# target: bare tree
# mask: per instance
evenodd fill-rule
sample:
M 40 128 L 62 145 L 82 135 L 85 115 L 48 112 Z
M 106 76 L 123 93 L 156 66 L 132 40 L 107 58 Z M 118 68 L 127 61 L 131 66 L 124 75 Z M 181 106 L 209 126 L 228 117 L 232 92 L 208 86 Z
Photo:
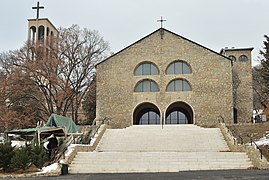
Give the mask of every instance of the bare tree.
M 87 119 L 87 123 L 91 125 L 96 116 L 96 80 L 94 79 L 91 83 L 89 89 L 86 94 L 84 98 L 82 103 L 83 109 L 84 112 Z
M 65 80 L 65 84 L 70 84 L 70 94 L 64 102 L 60 102 L 63 104 L 63 114 L 66 114 L 71 105 L 72 113 L 72 118 L 76 120 L 78 115 L 77 113 L 79 108 L 81 107 L 81 103 L 84 97 L 95 74 L 95 65 L 99 62 L 104 59 L 107 54 L 109 48 L 108 43 L 103 40 L 100 36 L 97 31 L 91 31 L 87 29 L 80 29 L 78 25 L 74 25 L 69 28 L 65 29 L 60 29 L 59 48 L 59 58 L 64 62 L 61 66 L 62 74 L 61 72 L 61 77 Z
M 108 43 L 99 35 L 97 31 L 92 31 L 88 29 L 80 29 L 78 25 L 74 25 L 69 28 L 60 28 L 59 32 L 58 45 L 57 49 L 38 47 L 34 49 L 30 49 L 26 46 L 16 51 L 12 51 L 0 54 L 0 63 L 1 69 L 10 81 L 9 85 L 11 94 L 17 94 L 16 98 L 9 97 L 10 100 L 23 101 L 19 97 L 29 100 L 31 99 L 33 103 L 32 106 L 37 108 L 39 114 L 48 116 L 52 113 L 56 113 L 65 116 L 70 110 L 72 115 L 73 120 L 77 121 L 78 113 L 82 101 L 95 74 L 95 65 L 103 59 L 104 59 L 109 48 Z M 25 94 L 21 95 L 14 90 L 19 88 L 24 89 Z M 17 85 L 21 83 L 21 87 Z M 21 82 L 17 84 L 16 82 Z

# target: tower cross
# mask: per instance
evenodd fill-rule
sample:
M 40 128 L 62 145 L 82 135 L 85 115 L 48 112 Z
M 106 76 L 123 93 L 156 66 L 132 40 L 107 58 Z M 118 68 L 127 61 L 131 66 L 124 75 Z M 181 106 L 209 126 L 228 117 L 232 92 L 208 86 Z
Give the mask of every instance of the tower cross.
M 44 6 L 40 6 L 39 3 L 40 2 L 37 2 L 37 6 L 36 7 L 32 7 L 32 9 L 36 9 L 37 11 L 37 15 L 36 19 L 39 19 L 39 11 L 40 9 L 44 9 Z
M 163 22 L 167 20 L 165 20 L 163 19 L 161 15 L 161 19 L 156 21 L 161 23 L 161 29 L 163 26 Z

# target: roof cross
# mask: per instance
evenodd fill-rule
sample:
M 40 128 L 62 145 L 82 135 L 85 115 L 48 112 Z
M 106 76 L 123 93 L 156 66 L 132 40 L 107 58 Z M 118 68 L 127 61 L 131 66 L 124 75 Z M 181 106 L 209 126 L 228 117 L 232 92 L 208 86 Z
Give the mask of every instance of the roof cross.
M 163 19 L 161 15 L 161 19 L 156 21 L 161 23 L 161 29 L 163 26 L 163 22 L 167 20 L 165 20 Z
M 32 9 L 36 9 L 37 11 L 37 15 L 36 19 L 39 19 L 39 11 L 40 9 L 44 9 L 44 6 L 39 6 L 39 2 L 37 2 L 37 6 L 36 7 L 32 7 Z

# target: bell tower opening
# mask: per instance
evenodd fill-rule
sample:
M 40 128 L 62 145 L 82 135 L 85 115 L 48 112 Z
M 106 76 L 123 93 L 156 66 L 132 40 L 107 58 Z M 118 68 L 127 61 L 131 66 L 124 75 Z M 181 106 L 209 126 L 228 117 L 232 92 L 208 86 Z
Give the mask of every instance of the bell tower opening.
M 57 50 L 57 45 L 58 41 L 54 38 L 58 38 L 58 33 L 59 33 L 57 29 L 51 22 L 48 18 L 39 18 L 39 11 L 40 9 L 44 9 L 44 7 L 39 5 L 39 2 L 37 2 L 37 6 L 36 7 L 32 7 L 32 9 L 37 10 L 37 15 L 35 19 L 28 19 L 28 48 L 32 49 L 32 52 L 43 52 L 50 55 L 49 51 L 53 49 Z

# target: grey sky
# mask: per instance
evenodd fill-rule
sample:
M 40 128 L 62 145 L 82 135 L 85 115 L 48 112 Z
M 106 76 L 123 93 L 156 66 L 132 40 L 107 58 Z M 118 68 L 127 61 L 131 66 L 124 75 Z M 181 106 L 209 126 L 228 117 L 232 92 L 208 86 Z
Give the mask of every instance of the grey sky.
M 48 17 L 56 27 L 68 27 L 73 24 L 77 24 L 82 27 L 98 30 L 105 40 L 109 41 L 112 52 L 116 52 L 154 31 L 161 26 L 157 21 L 161 16 L 167 20 L 164 24 L 165 28 L 176 33 L 192 40 L 218 52 L 224 47 L 254 47 L 253 55 L 253 59 L 257 60 L 258 52 L 262 46 L 264 33 L 269 35 L 269 24 L 267 19 L 269 16 L 269 0 L 39 0 L 41 5 L 45 6 L 45 9 L 40 11 L 40 17 Z M 0 43 L 0 52 L 20 48 L 27 38 L 27 18 L 36 18 L 36 12 L 30 8 L 36 5 L 37 0 L 1 0 L 0 9 L 1 24 Z

